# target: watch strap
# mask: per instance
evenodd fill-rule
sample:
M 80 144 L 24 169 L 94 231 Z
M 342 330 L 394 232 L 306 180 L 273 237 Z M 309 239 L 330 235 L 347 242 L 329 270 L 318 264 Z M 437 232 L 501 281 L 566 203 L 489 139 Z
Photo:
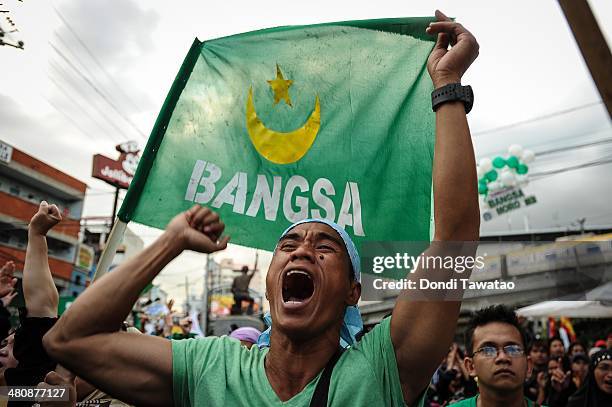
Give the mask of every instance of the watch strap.
M 464 103 L 466 114 L 470 112 L 473 105 L 474 97 L 471 85 L 463 86 L 459 83 L 452 83 L 436 89 L 432 92 L 432 108 L 435 112 L 439 106 L 444 103 L 458 100 Z

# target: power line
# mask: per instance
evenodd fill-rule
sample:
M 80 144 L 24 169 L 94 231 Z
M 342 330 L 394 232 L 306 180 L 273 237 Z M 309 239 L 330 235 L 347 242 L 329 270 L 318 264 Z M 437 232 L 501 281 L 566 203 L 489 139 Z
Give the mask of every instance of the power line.
M 538 173 L 530 174 L 530 180 L 536 181 L 544 177 L 555 175 L 565 172 L 586 168 L 612 163 L 612 158 L 605 157 L 605 159 L 601 159 L 596 161 L 585 163 L 569 167 L 553 170 L 547 171 L 543 171 Z
M 584 133 L 579 135 L 573 135 L 566 137 L 549 141 L 541 144 L 535 145 L 526 146 L 525 148 L 534 149 L 534 147 L 542 146 L 550 144 L 553 142 L 556 142 L 570 139 L 573 140 L 587 136 L 603 133 L 609 134 L 610 128 L 603 129 L 588 133 Z M 612 141 L 612 138 L 605 138 L 569 147 L 560 147 L 559 149 L 564 149 L 571 150 L 579 148 L 588 147 L 592 145 L 599 144 L 604 144 Z M 479 157 L 490 157 L 496 155 L 501 155 L 507 153 L 507 151 L 499 151 L 480 154 L 479 153 Z M 552 150 L 544 150 L 536 151 L 535 154 L 537 156 L 541 156 L 550 154 L 558 149 L 550 149 Z
M 86 116 L 100 129 L 103 135 L 111 139 L 113 143 L 119 142 L 115 139 L 113 137 L 104 129 L 102 127 L 93 117 L 90 113 L 86 111 L 82 104 L 76 103 L 74 101 L 70 96 L 66 90 L 50 75 L 47 76 L 51 81 L 60 91 L 66 98 L 66 99 L 70 101 Z M 53 67 L 56 69 L 58 68 Z
M 115 121 L 110 118 L 99 106 L 94 103 L 89 103 L 88 101 L 89 97 L 83 92 L 79 86 L 72 83 L 71 76 L 61 67 L 54 62 L 50 62 L 50 66 L 55 70 L 57 75 L 66 83 L 68 83 L 71 87 L 82 99 L 85 105 L 89 106 L 95 110 L 104 120 L 103 122 L 109 125 L 119 134 L 126 139 L 130 139 L 122 129 L 116 125 Z M 113 132 L 109 132 L 106 130 L 102 131 L 107 137 L 111 138 L 113 143 L 121 142 L 119 137 L 119 139 L 115 137 Z M 72 97 L 68 96 L 68 99 L 74 102 Z M 93 121 L 100 125 L 96 120 Z
M 612 142 L 612 138 L 607 138 L 605 139 L 596 141 L 577 145 L 562 147 L 545 151 L 537 152 L 534 154 L 537 156 L 552 154 L 565 151 L 575 150 L 576 149 L 590 147 L 598 145 L 610 143 Z
M 80 65 L 91 78 L 95 78 L 95 75 L 89 70 L 84 62 L 74 53 L 61 36 L 55 33 L 56 38 L 59 40 L 62 46 Z M 106 119 L 111 126 L 121 133 L 124 137 L 129 139 L 130 137 L 124 134 L 123 131 L 116 126 L 113 120 L 109 119 L 108 116 L 98 109 L 95 104 L 90 104 Z M 66 77 L 70 77 L 70 75 L 62 69 L 61 69 L 60 76 L 62 76 L 67 83 Z M 88 98 L 81 93 L 80 88 L 72 84 L 73 88 L 79 92 L 86 102 Z M 57 70 L 60 70 L 59 66 L 55 66 L 51 65 Z M 115 138 L 112 143 L 121 142 Z M 99 86 L 100 90 L 104 90 L 103 86 Z M 110 93 L 105 91 L 107 95 Z M 65 76 L 61 74 L 63 72 Z
M 475 132 L 472 133 L 472 136 L 480 136 L 480 135 L 492 133 L 500 131 L 543 120 L 559 116 L 590 107 L 602 104 L 604 103 L 601 101 L 597 101 L 574 107 L 550 113 L 525 120 L 493 128 Z
M 88 54 L 98 67 L 123 95 L 136 111 L 142 111 L 136 105 L 130 97 L 124 92 L 122 88 L 106 70 L 100 62 L 86 44 L 82 41 L 80 37 L 72 27 L 55 6 L 56 5 L 52 4 L 54 11 L 79 43 Z
M 96 77 L 95 76 L 87 66 L 75 53 L 71 48 L 57 32 L 55 34 L 56 39 L 60 42 L 61 46 L 71 55 L 73 60 L 77 61 L 83 69 L 92 79 Z
M 109 98 L 104 95 L 96 85 L 88 78 L 67 58 L 63 52 L 56 47 L 53 43 L 49 41 L 48 43 L 55 52 L 77 73 L 98 95 L 105 100 L 112 109 L 128 123 L 132 126 L 139 135 L 145 140 L 147 139 L 140 129 L 125 115 L 121 112 Z
M 87 74 L 93 79 L 96 77 L 89 69 L 83 61 L 74 53 L 61 36 L 55 33 L 56 38 L 59 40 L 62 46 L 73 58 L 73 60 L 77 61 Z M 129 139 L 130 137 L 126 135 L 115 125 L 113 120 L 109 119 L 105 114 L 98 110 L 99 113 L 117 130 L 124 135 L 124 137 Z M 111 94 L 104 87 L 99 85 L 99 88 L 108 96 Z M 73 88 L 80 93 L 80 90 L 78 86 L 73 85 Z M 68 78 L 70 75 L 62 69 Z M 113 142 L 115 143 L 119 142 L 116 138 Z M 87 96 L 83 98 L 87 101 Z M 59 69 L 58 66 L 54 68 Z
M 73 119 L 60 108 L 55 103 L 45 96 L 45 98 L 49 104 L 53 107 L 60 113 L 76 128 L 88 138 L 95 142 L 95 140 L 90 134 L 80 127 L 80 125 L 76 123 Z

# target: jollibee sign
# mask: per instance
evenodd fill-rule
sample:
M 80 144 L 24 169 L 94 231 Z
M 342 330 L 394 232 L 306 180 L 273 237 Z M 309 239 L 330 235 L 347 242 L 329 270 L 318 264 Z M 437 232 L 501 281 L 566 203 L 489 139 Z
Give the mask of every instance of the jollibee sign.
M 139 152 L 138 143 L 132 141 L 116 145 L 116 150 L 121 153 L 118 159 L 114 160 L 98 153 L 94 156 L 92 174 L 94 178 L 100 179 L 118 188 L 128 189 L 137 167 L 139 160 L 138 152 Z

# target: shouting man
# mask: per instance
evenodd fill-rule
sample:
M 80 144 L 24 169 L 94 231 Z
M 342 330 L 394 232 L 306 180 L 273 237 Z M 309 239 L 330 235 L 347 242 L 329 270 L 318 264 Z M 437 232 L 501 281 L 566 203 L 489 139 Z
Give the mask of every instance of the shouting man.
M 186 249 L 209 253 L 224 249 L 229 239 L 222 236 L 224 225 L 215 213 L 206 208 L 195 206 L 171 220 L 162 236 L 138 256 L 126 262 L 88 288 L 75 302 L 43 340 L 49 354 L 71 370 L 114 396 L 137 405 L 158 406 L 309 406 L 388 406 L 419 405 L 434 371 L 450 345 L 459 313 L 460 301 L 419 302 L 398 300 L 392 314 L 359 341 L 355 341 L 355 327 L 362 325 L 356 306 L 361 294 L 359 260 L 355 246 L 344 230 L 330 221 L 308 220 L 291 226 L 279 240 L 266 279 L 266 294 L 270 304 L 272 329 L 260 337 L 259 346 L 247 349 L 228 337 L 173 341 L 147 336 L 129 335 L 117 330 L 142 290 L 173 259 Z M 433 176 L 435 220 L 435 241 L 476 241 L 479 233 L 479 212 L 474 154 L 463 102 L 450 98 L 436 106 L 436 137 Z M 438 21 L 430 24 L 426 32 L 438 38 L 428 61 L 428 70 L 436 90 L 458 82 L 479 53 L 475 37 L 459 24 L 436 11 Z M 339 343 L 353 345 L 343 351 Z

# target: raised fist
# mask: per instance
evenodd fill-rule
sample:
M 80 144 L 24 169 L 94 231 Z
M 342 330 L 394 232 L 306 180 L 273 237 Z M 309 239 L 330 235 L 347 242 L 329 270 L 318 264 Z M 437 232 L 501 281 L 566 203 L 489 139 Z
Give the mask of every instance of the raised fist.
M 428 59 L 427 68 L 436 89 L 451 83 L 456 83 L 460 82 L 463 75 L 478 55 L 479 51 L 479 45 L 473 35 L 459 23 L 453 21 L 437 9 L 435 14 L 438 21 L 431 23 L 426 32 L 431 35 L 437 35 L 437 42 Z M 449 45 L 452 47 L 448 50 Z
M 225 249 L 230 238 L 226 236 L 221 237 L 225 227 L 224 223 L 220 219 L 218 214 L 208 208 L 199 205 L 195 205 L 187 211 L 180 213 L 172 219 L 166 228 L 166 232 L 179 247 L 182 250 L 192 250 L 204 253 L 211 253 Z
M 56 205 L 50 205 L 45 201 L 41 201 L 38 211 L 32 218 L 29 225 L 29 232 L 38 235 L 45 236 L 49 230 L 62 220 L 60 212 Z
M 12 293 L 17 282 L 17 278 L 13 275 L 15 267 L 13 261 L 7 261 L 0 269 L 0 298 L 3 298 L 8 295 Z

